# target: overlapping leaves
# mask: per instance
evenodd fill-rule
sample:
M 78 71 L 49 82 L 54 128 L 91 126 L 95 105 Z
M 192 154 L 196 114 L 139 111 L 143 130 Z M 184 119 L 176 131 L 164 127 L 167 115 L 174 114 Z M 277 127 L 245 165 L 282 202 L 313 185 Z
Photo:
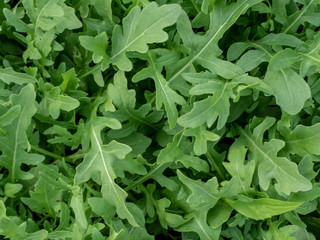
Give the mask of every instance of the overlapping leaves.
M 15 2 L 4 0 L 0 7 L 0 237 L 15 239 L 147 239 L 204 240 L 233 239 L 320 239 L 318 228 L 320 187 L 319 182 L 319 105 L 320 101 L 319 66 L 319 12 L 320 2 L 316 0 L 269 1 L 259 0 L 148 1 L 108 0 L 75 1 L 59 0 L 26 0 Z

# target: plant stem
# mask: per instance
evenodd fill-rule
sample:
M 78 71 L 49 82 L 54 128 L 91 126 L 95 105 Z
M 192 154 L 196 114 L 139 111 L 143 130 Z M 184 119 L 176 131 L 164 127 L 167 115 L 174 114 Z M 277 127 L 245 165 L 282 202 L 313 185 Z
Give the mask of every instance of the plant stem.
M 71 161 L 72 163 L 76 160 L 85 157 L 87 153 L 79 153 L 77 152 L 71 155 L 65 157 L 46 150 L 37 146 L 31 145 L 31 149 L 35 151 L 44 155 L 49 156 L 56 159 L 60 159 L 64 158 L 67 161 Z
M 48 151 L 37 146 L 31 145 L 31 149 L 44 155 L 52 157 L 56 159 L 62 159 L 63 157 L 54 153 Z
M 95 67 L 88 69 L 90 70 L 84 73 L 77 77 L 80 79 L 81 79 L 95 72 L 96 71 L 100 68 L 101 68 L 101 63 L 94 66 Z
M 74 161 L 85 157 L 87 154 L 88 153 L 76 153 L 71 155 L 70 155 L 66 157 L 65 158 L 65 159 Z
M 209 152 L 209 150 L 206 154 L 206 156 L 210 163 L 215 169 L 222 180 L 226 180 L 226 178 L 222 171 L 211 155 Z
M 194 1 L 195 0 L 190 0 L 192 4 L 195 8 L 195 10 L 198 12 L 196 13 L 200 13 L 200 10 Z

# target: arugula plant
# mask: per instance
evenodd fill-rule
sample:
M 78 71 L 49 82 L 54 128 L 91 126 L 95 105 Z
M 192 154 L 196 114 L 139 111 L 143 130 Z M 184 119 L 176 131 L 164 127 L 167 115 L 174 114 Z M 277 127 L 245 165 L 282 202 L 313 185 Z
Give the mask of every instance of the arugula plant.
M 320 239 L 319 199 L 320 195 L 319 173 L 320 165 L 320 0 L 140 0 L 90 0 L 86 1 L 66 0 L 4 0 L 0 4 L 0 238 L 17 240 L 34 239 L 80 239 L 141 240 L 164 239 L 184 240 L 261 239 Z

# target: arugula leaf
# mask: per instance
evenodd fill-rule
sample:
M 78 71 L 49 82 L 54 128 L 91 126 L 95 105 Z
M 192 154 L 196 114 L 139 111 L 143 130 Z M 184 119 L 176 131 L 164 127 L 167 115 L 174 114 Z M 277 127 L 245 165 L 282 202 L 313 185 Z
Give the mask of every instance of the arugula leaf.
M 320 193 L 319 176 L 320 161 L 319 142 L 320 64 L 319 0 L 290 0 L 274 1 L 252 0 L 189 0 L 185 1 L 111 0 L 74 1 L 68 0 L 29 0 L 13 1 L 5 0 L 0 3 L 0 239 L 85 239 L 136 240 L 166 239 L 179 240 L 246 239 L 320 239 L 318 214 Z
M 85 156 L 84 160 L 77 168 L 75 179 L 75 184 L 80 184 L 87 181 L 94 176 L 99 173 L 100 177 L 99 182 L 101 182 L 102 187 L 101 191 L 105 199 L 112 205 L 116 207 L 117 213 L 121 218 L 126 218 L 134 226 L 139 226 L 138 221 L 132 212 L 133 210 L 132 206 L 125 202 L 127 195 L 128 194 L 114 182 L 116 175 L 111 165 L 113 161 L 124 158 L 131 150 L 131 148 L 123 144 L 118 143 L 114 141 L 107 145 L 103 145 L 101 140 L 100 133 L 101 129 L 105 126 L 97 121 L 92 120 L 92 121 L 89 125 L 90 129 L 91 149 L 89 153 Z
M 219 239 L 220 230 L 222 230 L 220 228 L 214 229 L 207 224 L 206 219 L 206 215 L 202 212 L 196 212 L 198 213 L 191 214 L 190 218 L 192 219 L 178 228 L 175 229 L 182 232 L 196 232 L 200 238 L 201 239 L 205 239 L 209 240 L 210 239 L 214 240 Z
M 158 129 L 152 124 L 158 121 L 157 117 L 155 118 L 151 117 L 152 113 L 149 114 L 151 108 L 150 104 L 146 104 L 142 105 L 139 109 L 135 109 L 136 101 L 136 94 L 135 90 L 127 88 L 127 80 L 123 71 L 119 71 L 114 77 L 114 83 L 108 86 L 108 92 L 114 104 L 118 109 L 118 110 L 113 113 L 106 113 L 107 117 L 109 115 L 123 122 L 128 121 L 121 129 L 115 131 L 111 131 L 109 136 L 113 137 L 126 137 L 138 129 L 140 125 L 149 127 L 154 129 Z
M 265 77 L 265 81 L 273 90 L 278 105 L 279 105 L 288 113 L 293 115 L 298 113 L 303 107 L 305 102 L 310 96 L 310 91 L 309 87 L 305 81 L 292 69 L 288 68 L 288 69 L 281 70 L 273 72 L 268 71 Z
M 298 125 L 293 131 L 288 134 L 285 135 L 286 145 L 287 148 L 289 152 L 296 153 L 302 156 L 309 154 L 319 155 L 318 140 L 317 135 L 318 137 L 320 124 L 315 124 L 315 125 L 308 127 L 309 126 Z
M 232 207 L 239 212 L 247 217 L 252 218 L 256 220 L 260 220 L 262 219 L 269 218 L 272 216 L 281 214 L 295 209 L 299 207 L 302 203 L 296 202 L 287 202 L 274 199 L 266 199 L 262 198 L 258 199 L 253 199 L 241 197 L 243 198 L 236 200 L 235 201 L 226 199 L 226 202 Z
M 180 6 L 175 4 L 167 5 L 158 7 L 156 3 L 154 2 L 149 4 L 141 11 L 139 7 L 132 8 L 130 12 L 123 20 L 123 32 L 118 24 L 114 29 L 112 39 L 112 48 L 110 61 L 120 69 L 126 71 L 130 71 L 132 68 L 132 64 L 126 55 L 126 52 L 133 51 L 137 51 L 143 53 L 147 52 L 148 48 L 147 44 L 154 43 L 163 42 L 168 39 L 167 33 L 163 31 L 163 28 L 170 26 L 176 22 L 180 12 Z
M 255 169 L 255 161 L 250 161 L 245 164 L 245 159 L 247 151 L 247 149 L 237 141 L 230 147 L 228 158 L 230 162 L 228 163 L 223 163 L 224 166 L 233 177 L 237 179 L 236 183 L 239 184 L 240 193 L 248 195 L 252 190 L 250 186 L 251 186 L 253 176 Z
M 0 69 L 0 78 L 4 83 L 8 84 L 13 83 L 21 85 L 23 84 L 30 83 L 35 83 L 36 81 L 37 80 L 33 77 L 26 74 L 16 72 L 12 69 L 8 68 L 4 69 Z
M 238 84 L 230 82 L 224 80 L 216 79 L 215 76 L 209 73 L 202 73 L 204 74 L 189 75 L 185 75 L 187 81 L 199 83 L 190 90 L 190 94 L 194 95 L 211 94 L 213 95 L 203 100 L 196 102 L 192 110 L 178 119 L 178 123 L 183 126 L 186 127 L 196 128 L 204 123 L 206 123 L 208 127 L 211 127 L 214 122 L 218 119 L 217 128 L 220 129 L 223 127 L 226 122 L 229 115 L 229 110 L 230 106 L 229 99 L 234 97 L 233 88 Z
M 156 106 L 159 110 L 163 104 L 166 110 L 168 119 L 169 125 L 172 129 L 176 124 L 178 116 L 178 112 L 175 103 L 181 105 L 185 104 L 184 98 L 179 95 L 173 90 L 169 86 L 164 77 L 162 76 L 161 71 L 163 67 L 162 61 L 169 61 L 169 59 L 156 59 L 155 54 L 163 54 L 166 52 L 154 51 L 150 50 L 146 59 L 149 63 L 149 67 L 144 69 L 136 74 L 133 78 L 133 82 L 137 82 L 141 80 L 149 77 L 153 79 L 155 83 L 156 91 Z
M 305 191 L 312 189 L 311 183 L 298 172 L 298 169 L 296 164 L 285 157 L 281 157 L 277 156 L 279 151 L 286 145 L 282 140 L 276 139 L 272 139 L 267 142 L 263 142 L 263 135 L 266 130 L 274 124 L 274 118 L 266 118 L 255 128 L 253 133 L 250 132 L 248 126 L 245 130 L 238 126 L 237 129 L 241 136 L 239 140 L 249 148 L 253 155 L 256 162 L 259 180 L 259 184 L 262 189 L 266 190 L 270 187 L 270 182 L 273 178 L 278 182 L 274 185 L 278 192 L 288 195 L 292 192 Z
M 19 94 L 11 95 L 10 100 L 10 104 L 13 106 L 20 106 L 20 111 L 16 113 L 12 123 L 5 128 L 5 135 L 0 137 L 0 145 L 2 150 L 2 154 L 0 157 L 0 165 L 6 168 L 9 172 L 7 179 L 12 183 L 14 183 L 20 179 L 26 180 L 27 179 L 33 178 L 33 174 L 29 172 L 21 170 L 21 164 L 35 165 L 40 162 L 44 160 L 44 156 L 37 154 L 32 154 L 25 151 L 29 148 L 29 144 L 28 137 L 26 131 L 30 124 L 32 116 L 35 114 L 36 110 L 35 95 L 35 91 L 33 85 L 29 84 L 22 88 Z
M 66 96 L 59 93 L 61 93 L 61 89 L 59 87 L 55 87 L 48 83 L 46 83 L 43 90 L 44 92 L 44 96 L 41 102 L 40 103 L 39 110 L 40 114 L 44 115 L 45 116 L 51 115 L 54 119 L 58 118 L 60 114 L 60 109 L 68 112 L 75 109 L 76 108 L 80 105 L 79 101 L 69 96 Z
M 57 189 L 52 185 L 42 178 L 40 177 L 35 186 L 35 187 L 34 191 L 30 192 L 30 198 L 23 198 L 21 199 L 32 211 L 44 214 L 48 214 L 49 216 L 54 217 L 56 216 L 60 205 L 59 201 L 62 195 L 62 194 L 61 190 Z

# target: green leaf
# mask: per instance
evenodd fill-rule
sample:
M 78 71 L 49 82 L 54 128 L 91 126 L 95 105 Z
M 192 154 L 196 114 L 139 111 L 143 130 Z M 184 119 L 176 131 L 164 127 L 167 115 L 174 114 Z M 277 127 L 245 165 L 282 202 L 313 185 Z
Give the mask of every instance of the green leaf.
M 196 156 L 188 155 L 184 154 L 182 155 L 178 155 L 180 156 L 176 157 L 176 162 L 178 162 L 182 164 L 187 168 L 192 168 L 200 172 L 203 171 L 203 172 L 207 172 L 209 171 L 209 167 L 208 163 L 204 160 Z
M 168 38 L 167 33 L 163 31 L 163 28 L 170 26 L 176 22 L 180 12 L 180 6 L 175 4 L 165 5 L 158 7 L 156 3 L 154 2 L 149 4 L 141 11 L 139 7 L 137 6 L 131 9 L 130 13 L 123 19 L 123 32 L 119 25 L 114 28 L 112 39 L 112 48 L 110 61 L 120 69 L 126 71 L 130 71 L 132 68 L 132 64 L 126 55 L 126 52 L 136 51 L 139 52 L 144 53 L 148 51 L 148 44 L 153 43 L 165 42 Z
M 20 105 L 16 105 L 14 106 L 13 106 L 6 111 L 6 113 L 2 114 L 2 116 L 0 118 L 0 126 L 3 127 L 7 126 L 13 122 L 19 115 L 21 111 L 21 107 Z
M 217 202 L 219 199 L 219 194 L 217 189 L 218 185 L 217 179 L 213 178 L 209 180 L 205 183 L 201 181 L 197 180 L 193 180 L 187 177 L 179 171 L 177 171 L 177 174 L 180 181 L 187 187 L 191 190 L 191 194 L 190 195 L 187 199 L 186 201 L 198 209 L 205 208 L 210 208 L 214 206 Z
M 0 69 L 0 80 L 7 84 L 13 83 L 17 84 L 22 85 L 22 84 L 35 83 L 37 80 L 33 77 L 24 73 L 15 72 L 12 68 L 7 68 L 3 69 Z
M 30 198 L 26 198 L 24 197 L 21 199 L 23 203 L 27 205 L 33 211 L 43 214 L 47 214 L 52 217 L 56 216 L 59 209 L 60 205 L 59 201 L 62 195 L 62 194 L 61 190 L 57 189 L 51 184 L 42 178 L 40 178 L 35 185 L 35 187 L 34 191 L 30 191 Z
M 232 176 L 238 180 L 237 183 L 239 183 L 241 191 L 240 193 L 245 193 L 247 196 L 251 189 L 251 184 L 253 176 L 255 169 L 255 161 L 250 161 L 246 163 L 245 164 L 245 159 L 247 151 L 247 149 L 237 141 L 233 143 L 229 150 L 228 159 L 230 162 L 228 163 L 224 162 L 223 165 Z
M 159 121 L 156 119 L 149 118 L 152 114 L 148 115 L 151 109 L 150 104 L 145 104 L 141 106 L 137 109 L 135 109 L 136 101 L 136 94 L 135 90 L 131 89 L 129 90 L 127 86 L 127 80 L 123 71 L 119 71 L 114 77 L 114 83 L 108 86 L 108 92 L 114 105 L 119 109 L 113 113 L 108 113 L 105 115 L 115 117 L 120 121 L 127 122 L 127 123 L 123 125 L 122 129 L 116 131 L 112 130 L 109 136 L 116 138 L 126 137 L 137 130 L 140 125 L 149 127 L 153 129 L 158 129 L 152 123 Z
M 233 79 L 239 76 L 244 74 L 244 71 L 239 67 L 227 61 L 221 60 L 217 58 L 216 59 L 200 57 L 197 60 L 201 65 L 209 70 L 213 73 L 218 75 L 226 79 Z
M 89 198 L 88 201 L 89 204 L 92 209 L 93 212 L 102 217 L 107 224 L 111 225 L 111 221 L 114 216 L 115 212 L 115 208 L 109 204 L 107 200 L 103 198 L 99 198 L 93 197 L 94 198 Z
M 240 213 L 249 218 L 257 220 L 261 220 L 287 212 L 291 211 L 299 207 L 303 203 L 299 202 L 292 202 L 284 201 L 268 198 L 253 199 L 245 197 L 242 198 L 237 200 L 232 200 L 226 199 L 225 201 L 233 208 Z
M 70 205 L 72 208 L 75 215 L 76 221 L 83 229 L 86 229 L 88 224 L 86 215 L 85 214 L 85 210 L 83 201 L 83 197 L 82 192 L 79 187 L 78 187 L 74 189 L 73 192 L 71 200 Z
M 207 221 L 206 220 L 206 212 L 203 212 L 199 211 L 201 212 L 192 213 L 187 217 L 191 219 L 188 222 L 177 228 L 176 229 L 177 231 L 186 232 L 196 232 L 200 238 L 202 240 L 218 240 L 219 238 L 221 228 L 218 228 L 214 229 L 208 225 Z
M 249 50 L 249 51 L 242 55 L 238 62 L 237 61 L 237 66 L 241 67 L 245 72 L 251 71 L 252 70 L 257 67 L 263 62 L 267 61 L 267 58 L 266 53 L 263 52 L 259 50 Z
M 300 75 L 290 68 L 286 68 L 278 71 L 268 71 L 265 77 L 265 81 L 272 89 L 274 95 L 276 99 L 276 103 L 283 108 L 283 110 L 292 115 L 297 114 L 303 107 L 306 100 L 311 97 L 310 89 L 308 85 Z
M 85 156 L 84 160 L 77 168 L 75 179 L 75 184 L 80 184 L 87 181 L 98 173 L 100 175 L 100 179 L 102 186 L 101 190 L 104 198 L 113 206 L 115 206 L 117 213 L 120 218 L 125 218 L 129 221 L 131 225 L 136 226 L 140 226 L 137 222 L 136 218 L 129 208 L 127 203 L 125 201 L 127 194 L 124 190 L 117 185 L 114 181 L 116 177 L 115 173 L 112 167 L 112 162 L 117 160 L 122 159 L 131 151 L 131 148 L 123 144 L 118 143 L 114 141 L 107 145 L 103 145 L 101 139 L 100 135 L 101 127 L 93 122 L 88 126 L 90 127 L 91 149 L 89 153 Z
M 164 105 L 167 114 L 169 125 L 172 129 L 175 125 L 178 117 L 178 113 L 176 103 L 180 105 L 186 104 L 184 98 L 178 94 L 173 90 L 170 87 L 161 73 L 163 67 L 163 63 L 161 63 L 161 59 L 156 59 L 155 54 L 158 52 L 153 52 L 149 51 L 147 59 L 149 63 L 149 67 L 144 69 L 136 74 L 133 78 L 133 82 L 137 82 L 141 80 L 149 77 L 153 79 L 155 83 L 156 91 L 156 106 L 158 110 Z
M 8 217 L 1 217 L 0 220 L 0 235 L 5 236 L 13 240 L 28 240 L 37 239 L 42 240 L 47 239 L 48 233 L 46 230 L 42 230 L 31 232 L 33 233 L 28 233 L 26 230 L 27 225 L 26 222 L 23 223 L 19 225 L 13 221 L 13 220 Z
M 221 200 L 219 200 L 215 206 L 208 212 L 208 219 L 207 219 L 209 226 L 215 229 L 219 228 L 219 227 L 229 219 L 231 214 L 233 210 L 225 201 Z
M 283 45 L 292 47 L 296 47 L 302 44 L 303 42 L 303 41 L 296 37 L 292 35 L 281 33 L 277 34 L 269 34 L 262 38 L 261 40 L 257 41 L 259 44 L 274 45 Z
M 106 51 L 108 47 L 108 37 L 106 33 L 102 31 L 102 33 L 94 37 L 88 36 L 81 36 L 79 37 L 80 43 L 84 48 L 88 50 L 93 52 L 92 58 L 94 63 L 98 63 L 102 61 L 102 70 L 105 70 L 109 65 L 109 57 L 106 52 Z
M 193 33 L 193 31 L 184 27 L 190 24 L 186 23 L 186 18 L 179 18 L 177 29 L 181 37 L 184 42 L 192 44 L 192 50 L 191 55 L 181 60 L 173 69 L 168 80 L 169 83 L 177 81 L 181 78 L 181 74 L 188 70 L 190 67 L 191 69 L 196 60 L 197 61 L 200 56 L 207 59 L 215 57 L 221 54 L 219 49 L 217 47 L 218 42 L 222 37 L 223 35 L 250 6 L 260 2 L 259 0 L 252 0 L 248 1 L 242 0 L 232 4 L 226 5 L 225 1 L 221 0 L 215 1 L 212 12 L 210 14 L 210 29 L 203 38 Z
M 319 70 L 320 68 L 319 53 L 320 37 L 320 33 L 316 34 L 312 40 L 306 42 L 306 43 L 308 46 L 303 52 L 302 54 L 303 60 L 300 67 L 300 73 L 302 77 L 304 77 L 310 69 L 312 66 L 316 66 L 316 70 Z
M 20 191 L 23 187 L 21 184 L 16 184 L 7 183 L 4 187 L 4 191 L 5 195 L 11 198 L 14 198 L 14 195 Z
M 36 113 L 35 91 L 33 85 L 29 84 L 21 89 L 20 93 L 15 95 L 11 95 L 10 99 L 10 103 L 14 106 L 20 106 L 20 113 L 16 112 L 18 115 L 10 125 L 6 126 L 5 132 L 5 136 L 0 136 L 0 146 L 2 150 L 2 154 L 0 157 L 0 165 L 6 168 L 9 172 L 8 179 L 11 183 L 15 183 L 19 179 L 28 179 L 33 178 L 33 174 L 28 172 L 21 169 L 21 164 L 35 165 L 40 162 L 44 160 L 43 155 L 27 153 L 26 151 L 29 147 L 28 137 L 26 131 L 30 124 L 32 116 Z
M 13 12 L 6 8 L 5 9 L 4 7 L 3 12 L 6 18 L 8 24 L 9 24 L 15 27 L 17 31 L 21 32 L 25 32 L 26 33 L 31 31 L 32 29 L 15 14 Z
M 295 33 L 300 25 L 305 23 L 306 22 L 310 22 L 308 23 L 319 25 L 318 21 L 314 21 L 313 19 L 319 17 L 319 14 L 313 13 L 315 12 L 319 2 L 316 0 L 305 1 L 302 8 L 289 16 L 288 14 L 283 24 L 284 28 L 283 32 L 286 33 Z
M 248 147 L 256 162 L 259 184 L 263 190 L 267 190 L 269 188 L 271 180 L 275 178 L 276 182 L 275 187 L 278 192 L 288 195 L 292 192 L 305 191 L 310 190 L 312 187 L 311 183 L 298 172 L 298 169 L 296 164 L 285 157 L 279 157 L 278 153 L 285 145 L 284 141 L 277 139 L 272 139 L 269 141 L 263 143 L 262 139 L 264 132 L 268 128 L 273 125 L 274 119 L 270 118 L 266 118 L 260 125 L 255 128 L 253 134 L 249 131 L 248 127 L 244 130 L 238 126 L 237 129 L 241 135 L 240 139 L 241 143 Z
M 44 31 L 47 31 L 53 28 L 58 32 L 62 32 L 66 29 L 74 29 L 78 28 L 82 26 L 81 22 L 78 20 L 74 13 L 74 9 L 66 5 L 62 2 L 57 0 L 43 1 L 45 0 L 38 0 L 34 2 L 31 0 L 23 0 L 23 6 L 25 7 L 27 15 L 28 15 L 31 21 L 34 25 L 34 29 L 35 33 L 40 33 L 40 29 Z
M 268 67 L 268 70 L 273 71 L 278 71 L 285 68 L 289 67 L 296 62 L 298 62 L 300 59 L 301 58 L 299 54 L 291 49 L 288 48 L 284 50 L 279 52 L 276 54 L 271 58 L 270 63 Z
M 200 82 L 190 90 L 190 94 L 195 95 L 212 94 L 205 99 L 200 101 L 195 102 L 192 110 L 179 118 L 178 123 L 182 126 L 191 128 L 195 128 L 202 125 L 204 123 L 206 123 L 208 127 L 211 127 L 218 118 L 217 128 L 220 129 L 223 127 L 226 122 L 229 115 L 229 110 L 230 106 L 229 99 L 234 96 L 233 89 L 236 84 L 228 81 L 217 79 L 214 74 L 208 73 L 201 74 L 192 74 L 184 75 L 186 79 L 191 82 Z
M 318 137 L 320 133 L 320 125 L 319 123 L 312 126 L 307 126 L 299 125 L 289 134 L 285 136 L 286 147 L 289 152 L 299 154 L 300 156 L 304 156 L 308 154 L 320 155 L 319 143 L 319 139 Z
M 206 129 L 202 124 L 202 126 L 195 128 L 190 128 L 186 130 L 185 130 L 183 134 L 186 136 L 193 136 L 195 137 L 194 148 L 193 148 L 196 155 L 198 155 L 205 154 L 207 151 L 207 141 L 215 141 L 219 140 L 220 137 L 216 134 L 212 132 L 206 130 Z
M 63 110 L 68 112 L 73 110 L 79 106 L 79 101 L 69 96 L 61 94 L 61 88 L 59 87 L 55 87 L 48 83 L 47 82 L 44 86 L 44 96 L 40 104 L 39 109 L 40 107 L 39 113 L 45 116 L 47 116 L 51 115 L 54 119 L 58 118 L 60 114 L 60 110 Z

